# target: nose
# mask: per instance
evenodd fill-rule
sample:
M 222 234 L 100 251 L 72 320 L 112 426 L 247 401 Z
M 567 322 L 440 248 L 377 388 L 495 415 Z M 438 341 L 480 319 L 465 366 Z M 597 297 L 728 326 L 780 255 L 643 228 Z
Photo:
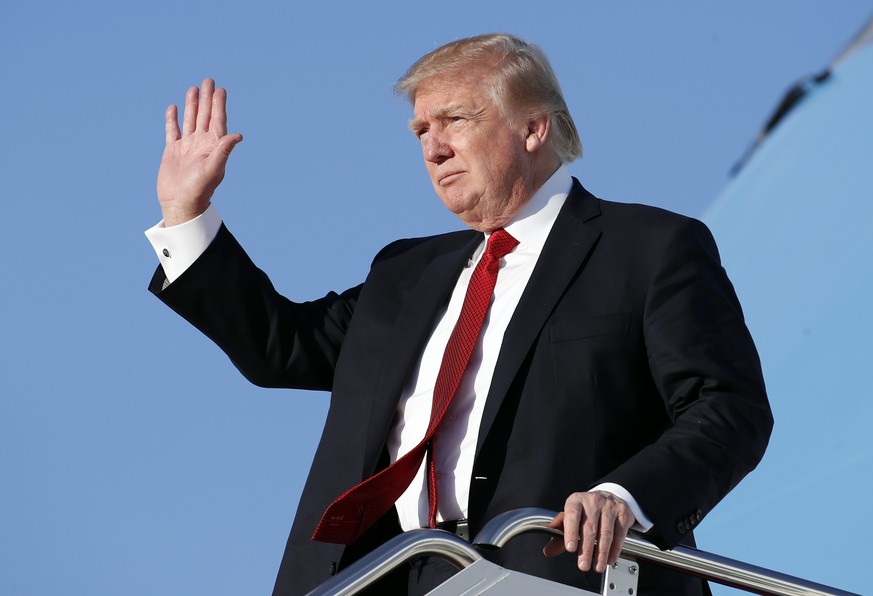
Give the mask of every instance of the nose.
M 453 153 L 450 144 L 443 134 L 432 129 L 425 135 L 423 142 L 423 147 L 424 159 L 429 162 L 435 163 L 439 163 L 452 156 Z

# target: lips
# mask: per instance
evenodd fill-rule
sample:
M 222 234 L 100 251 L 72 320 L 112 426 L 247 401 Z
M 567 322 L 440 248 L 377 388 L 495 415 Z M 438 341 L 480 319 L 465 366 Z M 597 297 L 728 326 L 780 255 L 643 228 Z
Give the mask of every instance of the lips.
M 464 172 L 462 171 L 451 171 L 441 174 L 438 179 L 438 183 L 442 186 L 445 186 L 452 183 L 454 181 Z

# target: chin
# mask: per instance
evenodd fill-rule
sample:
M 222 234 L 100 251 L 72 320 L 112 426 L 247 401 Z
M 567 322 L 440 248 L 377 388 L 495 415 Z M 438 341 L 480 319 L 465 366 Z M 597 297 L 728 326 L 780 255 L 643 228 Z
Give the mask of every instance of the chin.
M 439 196 L 446 208 L 454 214 L 459 216 L 474 209 L 478 203 L 478 200 L 474 198 L 467 193 L 456 191 L 452 193 L 453 188 Z
M 450 212 L 457 216 L 461 217 L 468 210 L 466 205 L 462 202 L 458 201 L 453 201 L 449 199 L 441 198 L 444 205 Z

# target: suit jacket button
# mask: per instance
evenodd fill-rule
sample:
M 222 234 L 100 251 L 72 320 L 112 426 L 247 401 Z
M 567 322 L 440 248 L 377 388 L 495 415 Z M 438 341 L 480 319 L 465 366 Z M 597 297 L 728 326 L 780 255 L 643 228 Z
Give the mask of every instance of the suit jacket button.
M 696 517 L 697 521 L 700 521 L 702 518 L 703 513 L 699 508 L 696 512 Z
M 329 566 L 329 572 L 330 576 L 332 576 L 336 575 L 337 571 L 337 563 L 335 562 L 331 562 Z
M 677 525 L 677 530 L 679 534 L 683 534 L 686 533 L 687 529 L 686 525 L 684 522 L 680 521 Z

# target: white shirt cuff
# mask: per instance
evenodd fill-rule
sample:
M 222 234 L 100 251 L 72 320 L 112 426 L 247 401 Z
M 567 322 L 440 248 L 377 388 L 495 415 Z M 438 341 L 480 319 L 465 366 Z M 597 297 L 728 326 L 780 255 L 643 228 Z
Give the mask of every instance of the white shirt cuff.
M 146 236 L 155 251 L 167 278 L 167 282 L 172 283 L 200 257 L 218 233 L 222 222 L 215 208 L 211 205 L 199 216 L 187 222 L 175 226 L 165 227 L 163 221 L 145 231 Z
M 652 528 L 653 524 L 643 512 L 634 498 L 625 488 L 620 485 L 613 483 L 602 483 L 593 488 L 588 492 L 601 491 L 609 492 L 625 501 L 636 518 L 636 523 L 631 528 L 640 532 L 646 532 Z

